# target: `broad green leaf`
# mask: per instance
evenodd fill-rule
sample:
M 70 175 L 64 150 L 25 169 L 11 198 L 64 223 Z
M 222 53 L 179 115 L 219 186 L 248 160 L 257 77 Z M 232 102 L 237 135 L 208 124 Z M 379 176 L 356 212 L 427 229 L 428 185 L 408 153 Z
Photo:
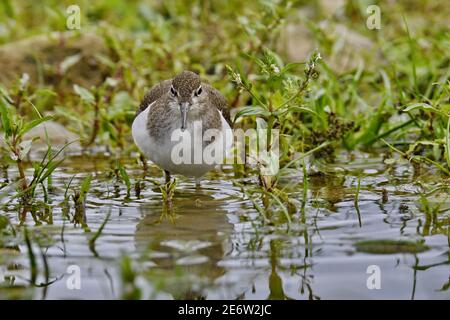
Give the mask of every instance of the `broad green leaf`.
M 390 158 L 386 159 L 383 161 L 385 164 L 390 165 L 396 163 L 397 160 L 393 158 Z
M 424 103 L 415 103 L 408 106 L 402 111 L 407 112 L 417 109 L 422 110 L 436 110 L 435 108 L 428 104 Z
M 287 109 L 288 112 L 305 112 L 310 113 L 315 116 L 319 118 L 320 118 L 319 114 L 312 110 L 305 107 L 296 106 L 292 106 Z
M 60 64 L 60 69 L 62 73 L 64 73 L 68 71 L 71 67 L 75 65 L 81 60 L 82 56 L 81 54 L 76 54 L 66 57 Z
M 35 95 L 44 96 L 57 96 L 57 93 L 54 91 L 48 88 L 40 88 L 35 91 Z
M 282 68 L 281 73 L 282 74 L 287 72 L 291 70 L 299 67 L 305 65 L 305 63 L 304 62 L 298 63 L 300 62 L 296 62 L 292 63 L 289 63 L 285 66 Z
M 6 136 L 10 136 L 12 131 L 11 128 L 11 121 L 9 112 L 7 104 L 3 97 L 0 97 L 0 115 L 3 128 L 4 132 L 5 132 Z
M 49 120 L 53 119 L 53 117 L 51 116 L 47 116 L 45 117 L 36 119 L 29 122 L 25 124 L 21 130 L 19 132 L 19 136 L 23 136 L 24 135 L 32 129 L 40 124 Z
M 243 117 L 257 115 L 261 116 L 266 117 L 270 115 L 270 112 L 259 106 L 248 106 L 246 107 L 245 107 L 236 114 L 234 121 L 235 122 L 241 117 Z
M 74 91 L 80 96 L 82 100 L 87 102 L 89 103 L 93 103 L 95 99 L 94 95 L 88 90 L 82 87 L 75 84 L 73 87 Z
M 80 192 L 83 199 L 84 198 L 88 192 L 90 188 L 92 179 L 92 175 L 88 175 L 83 181 L 80 188 Z
M 95 54 L 94 56 L 97 61 L 106 66 L 112 68 L 116 65 L 115 64 L 108 56 L 101 54 Z
M 54 111 L 58 114 L 66 118 L 67 119 L 77 123 L 79 123 L 83 122 L 83 119 L 76 113 L 61 106 L 55 106 Z
M 449 117 L 449 115 L 443 111 L 436 108 L 428 104 L 424 103 L 415 103 L 406 107 L 406 108 L 402 111 L 407 112 L 418 109 L 419 110 L 425 110 L 433 112 L 441 115 L 445 117 Z
M 105 115 L 106 118 L 111 119 L 117 119 L 120 117 L 124 117 L 127 110 L 131 110 L 136 103 L 130 96 L 127 92 L 123 91 L 120 91 L 115 94 Z
M 120 80 L 116 78 L 108 77 L 107 77 L 105 81 L 106 84 L 111 87 L 116 87 L 118 83 L 119 85 Z
M 274 111 L 275 110 L 276 110 L 283 104 L 284 100 L 282 95 L 278 90 L 276 93 L 272 95 L 271 99 Z

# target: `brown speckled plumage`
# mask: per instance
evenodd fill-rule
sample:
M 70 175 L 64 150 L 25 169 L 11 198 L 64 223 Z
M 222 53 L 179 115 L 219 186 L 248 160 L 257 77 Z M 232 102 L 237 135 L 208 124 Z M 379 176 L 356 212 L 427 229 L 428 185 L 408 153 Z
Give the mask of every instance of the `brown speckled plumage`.
M 172 80 L 172 86 L 177 90 L 182 102 L 191 100 L 191 93 L 195 90 L 199 88 L 201 84 L 201 80 L 199 76 L 193 72 L 189 71 L 185 71 L 175 76 Z
M 142 101 L 141 102 L 138 110 L 136 116 L 146 109 L 150 104 L 160 98 L 163 94 L 167 93 L 170 89 L 171 84 L 172 80 L 165 80 L 160 83 L 152 87 L 145 95 Z
M 232 123 L 230 117 L 230 112 L 228 108 L 228 104 L 226 100 L 217 89 L 213 88 L 210 84 L 204 83 L 202 85 L 204 89 L 208 92 L 208 96 L 211 104 L 217 108 L 222 114 L 225 119 L 232 128 Z
M 190 90 L 194 90 L 198 88 L 200 84 L 207 94 L 210 104 L 218 109 L 231 127 L 232 125 L 228 105 L 226 100 L 217 89 L 213 88 L 210 84 L 204 82 L 200 82 L 200 78 L 194 73 L 189 71 L 185 71 L 172 79 L 168 80 L 165 80 L 151 88 L 145 95 L 140 105 L 136 115 L 140 114 L 143 111 L 153 102 L 159 99 L 164 99 L 164 95 L 169 93 L 172 84 L 180 91 L 180 95 L 187 98 L 189 94 L 187 87 Z M 167 102 L 166 98 L 165 102 Z

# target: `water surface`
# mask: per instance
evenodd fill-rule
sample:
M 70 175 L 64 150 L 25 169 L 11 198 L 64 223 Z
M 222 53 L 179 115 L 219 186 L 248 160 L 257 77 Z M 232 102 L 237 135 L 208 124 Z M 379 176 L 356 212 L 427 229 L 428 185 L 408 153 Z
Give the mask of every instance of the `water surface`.
M 117 180 L 112 169 L 114 162 L 105 158 L 75 157 L 67 160 L 54 174 L 54 190 L 50 193 L 51 205 L 34 207 L 34 217 L 28 212 L 25 225 L 29 228 L 39 270 L 37 283 L 52 282 L 42 287 L 30 286 L 30 261 L 27 247 L 20 236 L 4 236 L 0 259 L 0 298 L 71 299 L 113 299 L 127 297 L 166 299 L 388 299 L 450 299 L 449 283 L 450 277 L 449 224 L 449 202 L 445 191 L 438 191 L 427 197 L 429 207 L 437 208 L 435 213 L 425 208 L 420 196 L 423 185 L 430 188 L 442 185 L 445 179 L 433 170 L 415 167 L 408 163 L 393 166 L 383 164 L 383 159 L 363 154 L 353 157 L 343 154 L 334 164 L 316 168 L 317 173 L 310 175 L 305 209 L 301 210 L 303 195 L 303 178 L 300 170 L 282 178 L 280 185 L 285 186 L 297 207 L 290 224 L 274 209 L 273 223 L 265 223 L 239 185 L 257 184 L 252 175 L 237 177 L 230 166 L 208 174 L 198 189 L 192 180 L 180 177 L 171 209 L 163 203 L 159 189 L 145 178 L 141 166 L 128 161 L 125 165 L 133 183 L 141 179 L 142 189 L 137 197 L 135 187 L 128 198 L 125 185 Z M 63 213 L 64 188 L 74 174 L 73 186 L 79 185 L 89 172 L 95 176 L 87 199 L 85 228 L 73 222 L 74 209 L 71 203 L 68 219 Z M 66 284 L 70 277 L 67 268 L 72 265 L 78 266 L 81 273 L 81 289 L 70 290 Z M 368 266 L 376 266 L 380 269 L 381 289 L 367 289 Z M 11 205 L 4 212 L 15 226 L 19 223 L 17 206 Z M 109 214 L 109 219 L 93 248 L 88 241 Z M 160 170 L 150 165 L 146 176 L 162 180 Z M 47 278 L 39 247 L 44 251 L 49 268 Z M 123 277 L 128 262 L 134 279 Z M 358 177 L 361 177 L 359 199 L 355 208 Z M 16 174 L 12 168 L 3 173 L 3 179 Z M 377 241 L 364 245 L 367 240 L 391 240 L 388 244 Z M 397 241 L 408 241 L 406 246 L 396 245 Z

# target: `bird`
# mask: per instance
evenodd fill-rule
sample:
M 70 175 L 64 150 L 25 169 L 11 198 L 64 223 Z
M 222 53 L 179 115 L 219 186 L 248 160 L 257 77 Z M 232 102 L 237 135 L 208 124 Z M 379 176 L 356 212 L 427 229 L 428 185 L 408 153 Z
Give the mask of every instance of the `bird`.
M 220 163 L 228 156 L 233 143 L 228 133 L 231 132 L 232 125 L 227 101 L 218 90 L 202 80 L 198 74 L 185 70 L 171 79 L 165 80 L 155 85 L 144 95 L 132 124 L 132 135 L 135 143 L 143 155 L 164 170 L 166 184 L 170 182 L 172 174 L 180 174 L 187 177 L 195 177 L 196 185 L 199 186 L 201 177 Z M 202 156 L 207 150 L 211 156 L 207 159 Z M 216 161 L 211 161 L 212 156 Z

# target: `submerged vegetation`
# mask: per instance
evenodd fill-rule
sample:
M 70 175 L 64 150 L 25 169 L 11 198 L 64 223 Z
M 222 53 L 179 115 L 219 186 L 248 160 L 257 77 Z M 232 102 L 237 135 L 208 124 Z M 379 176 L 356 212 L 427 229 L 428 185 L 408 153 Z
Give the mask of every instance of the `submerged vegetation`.
M 223 294 L 227 297 L 289 299 L 292 295 L 314 299 L 313 256 L 333 256 L 333 249 L 317 247 L 316 243 L 334 246 L 336 235 L 320 235 L 341 227 L 331 225 L 332 220 L 351 221 L 353 230 L 346 230 L 345 254 L 414 254 L 414 282 L 418 271 L 450 264 L 450 207 L 448 202 L 450 171 L 450 53 L 449 7 L 444 3 L 420 0 L 377 3 L 381 10 L 381 29 L 368 29 L 367 0 L 329 1 L 111 1 L 79 1 L 81 29 L 67 31 L 68 7 L 73 1 L 52 1 L 32 2 L 4 0 L 0 2 L 0 158 L 0 297 L 17 298 L 36 296 L 34 289 L 43 288 L 42 297 L 65 276 L 67 270 L 54 267 L 47 258 L 62 254 L 66 263 L 75 264 L 78 251 L 93 258 L 108 280 L 114 298 L 205 298 L 215 278 L 227 282 L 225 270 L 231 256 L 243 263 L 263 265 L 269 272 L 267 296 L 258 295 L 250 284 L 241 295 Z M 131 125 L 140 101 L 150 86 L 186 69 L 193 70 L 214 85 L 228 100 L 235 128 L 267 129 L 267 147 L 273 145 L 271 131 L 279 131 L 279 156 L 251 165 L 224 166 L 220 172 L 209 174 L 202 190 L 192 190 L 193 181 L 178 179 L 164 185 L 161 170 L 146 163 L 131 139 Z M 376 235 L 373 224 L 377 217 L 375 211 L 399 232 Z M 300 280 L 298 293 L 284 293 L 283 283 L 287 278 Z M 132 224 L 137 250 L 119 241 Z M 419 266 L 419 254 L 440 253 L 429 265 Z M 221 220 L 232 213 L 231 222 L 246 232 L 242 237 Z M 233 248 L 232 254 L 223 252 L 228 235 Z M 440 278 L 443 296 L 448 298 L 448 287 Z M 106 270 L 110 258 L 115 264 L 115 273 Z M 426 242 L 433 234 L 446 238 L 434 242 Z M 368 226 L 367 236 L 353 229 Z M 109 242 L 117 244 L 118 250 L 107 251 Z M 143 288 L 143 278 L 149 283 L 151 294 Z M 350 206 L 343 219 L 334 217 Z M 126 216 L 129 210 L 141 210 L 137 215 Z M 282 259 L 293 259 L 287 266 Z M 71 258 L 70 245 L 76 252 Z

